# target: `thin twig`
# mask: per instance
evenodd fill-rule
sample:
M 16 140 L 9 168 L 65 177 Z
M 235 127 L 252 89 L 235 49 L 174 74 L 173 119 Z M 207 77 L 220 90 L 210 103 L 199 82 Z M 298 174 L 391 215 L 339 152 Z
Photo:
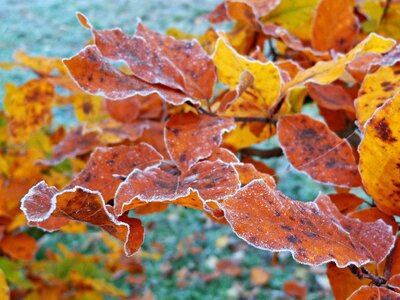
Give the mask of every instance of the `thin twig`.
M 387 281 L 384 277 L 380 276 L 376 276 L 372 274 L 369 270 L 362 266 L 359 268 L 354 265 L 349 265 L 348 267 L 350 271 L 360 279 L 367 279 L 371 280 L 374 285 L 379 286 L 385 285 Z
M 382 22 L 386 16 L 390 7 L 390 5 L 392 1 L 393 0 L 387 0 L 385 4 L 385 5 L 382 15 L 380 19 L 380 22 Z
M 247 156 L 256 156 L 262 158 L 267 158 L 278 157 L 283 155 L 283 152 L 281 148 L 277 147 L 276 148 L 268 149 L 267 149 L 245 148 L 240 151 L 241 154 Z
M 278 121 L 268 117 L 234 117 L 234 121 L 237 122 L 258 122 L 272 124 L 276 124 L 277 122 Z

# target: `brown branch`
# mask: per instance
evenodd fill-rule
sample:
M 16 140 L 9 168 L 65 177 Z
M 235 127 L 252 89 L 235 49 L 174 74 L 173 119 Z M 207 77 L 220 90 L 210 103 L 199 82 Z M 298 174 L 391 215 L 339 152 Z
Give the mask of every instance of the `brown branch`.
M 386 16 L 390 7 L 390 5 L 392 1 L 393 0 L 387 0 L 385 4 L 385 5 L 382 15 L 380 19 L 380 22 L 382 22 Z
M 267 158 L 278 157 L 283 155 L 283 152 L 281 148 L 277 147 L 276 148 L 268 149 L 267 149 L 245 148 L 240 151 L 241 154 L 247 156 L 256 156 L 262 158 Z
M 272 124 L 276 124 L 277 122 L 277 121 L 271 118 L 267 117 L 234 117 L 234 121 L 237 122 L 256 122 Z
M 367 279 L 371 280 L 374 285 L 377 286 L 381 286 L 387 283 L 387 279 L 381 276 L 376 276 L 371 273 L 368 269 L 363 266 L 362 266 L 359 268 L 354 265 L 350 265 L 349 264 L 348 269 L 361 280 L 363 279 Z

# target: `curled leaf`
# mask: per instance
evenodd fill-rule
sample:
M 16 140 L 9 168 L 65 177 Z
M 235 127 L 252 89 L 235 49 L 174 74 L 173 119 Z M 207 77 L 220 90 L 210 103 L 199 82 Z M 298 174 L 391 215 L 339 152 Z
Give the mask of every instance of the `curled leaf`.
M 117 219 L 111 206 L 106 205 L 102 195 L 96 191 L 92 191 L 82 187 L 76 186 L 72 189 L 68 189 L 61 191 L 57 191 L 54 187 L 50 187 L 43 181 L 31 188 L 21 201 L 21 208 L 27 218 L 28 222 L 38 222 L 39 227 L 43 223 L 56 219 L 75 220 L 88 223 L 100 227 L 124 243 L 125 255 L 130 256 L 138 251 L 143 241 L 144 233 L 144 229 L 139 219 L 133 219 L 123 216 Z M 61 227 L 53 226 L 52 230 L 57 230 Z

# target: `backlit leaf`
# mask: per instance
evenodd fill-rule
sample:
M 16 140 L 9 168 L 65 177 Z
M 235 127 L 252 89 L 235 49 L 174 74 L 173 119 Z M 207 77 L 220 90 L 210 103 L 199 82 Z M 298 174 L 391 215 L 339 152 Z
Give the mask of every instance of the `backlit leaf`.
M 359 96 L 355 102 L 357 114 L 357 122 L 361 130 L 364 131 L 366 122 L 370 119 L 376 110 L 390 98 L 400 91 L 400 66 L 396 66 L 392 67 L 388 66 L 386 67 L 382 67 L 375 72 L 366 76 L 359 91 Z
M 346 53 L 352 48 L 356 41 L 359 28 L 357 19 L 353 12 L 353 0 L 342 0 L 338 1 L 334 0 L 320 0 L 313 19 L 312 28 L 312 36 L 311 43 L 314 49 L 321 51 L 327 51 L 334 50 L 338 52 Z
M 216 49 L 213 56 L 213 59 L 217 67 L 219 80 L 226 85 L 228 85 L 231 89 L 235 89 L 240 85 L 243 72 L 248 71 L 254 78 L 254 83 L 243 92 L 241 97 L 250 102 L 260 105 L 264 111 L 264 115 L 268 115 L 268 109 L 277 101 L 280 91 L 280 77 L 278 68 L 271 62 L 263 63 L 259 61 L 249 59 L 239 54 L 230 46 L 226 42 L 222 37 L 217 42 Z
M 365 134 L 359 148 L 360 156 L 360 171 L 364 186 L 367 192 L 374 200 L 379 209 L 388 214 L 393 215 L 400 215 L 400 158 L 399 154 L 400 140 L 400 122 L 398 122 L 398 112 L 400 109 L 400 94 L 397 94 L 378 109 L 365 126 Z
M 383 53 L 388 51 L 395 45 L 395 41 L 391 39 L 387 39 L 375 34 L 371 34 L 367 37 L 354 48 L 344 56 L 338 56 L 337 59 L 329 61 L 320 61 L 312 67 L 298 73 L 293 80 L 285 84 L 282 91 L 286 91 L 295 86 L 304 84 L 307 82 L 312 82 L 322 84 L 327 84 L 332 82 L 339 78 L 344 73 L 346 64 L 350 62 L 358 56 L 364 53 Z
M 27 139 L 32 133 L 40 129 L 42 126 L 47 125 L 51 122 L 52 116 L 51 111 L 52 101 L 54 94 L 54 87 L 50 84 L 43 80 L 38 79 L 34 79 L 27 82 L 19 88 L 11 85 L 6 85 L 6 94 L 4 102 L 6 115 L 7 115 L 9 133 L 13 141 L 20 143 Z

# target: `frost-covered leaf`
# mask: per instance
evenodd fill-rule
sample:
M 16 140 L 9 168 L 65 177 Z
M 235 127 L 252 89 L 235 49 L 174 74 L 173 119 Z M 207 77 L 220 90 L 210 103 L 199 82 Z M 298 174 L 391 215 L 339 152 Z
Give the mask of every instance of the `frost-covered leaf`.
M 213 153 L 215 149 L 219 147 L 222 141 L 222 135 L 226 132 L 231 131 L 235 126 L 234 122 L 232 118 L 223 118 L 204 115 L 197 115 L 193 113 L 187 113 L 185 114 L 175 114 L 169 119 L 165 126 L 165 140 L 168 151 L 171 157 L 182 172 L 188 171 L 196 162 L 209 156 Z
M 382 221 L 371 223 L 364 223 L 360 221 L 347 218 L 341 214 L 327 196 L 321 195 L 313 202 L 306 203 L 292 200 L 274 189 L 268 186 L 261 180 L 255 180 L 239 190 L 235 195 L 228 197 L 220 203 L 226 218 L 237 235 L 250 244 L 261 249 L 273 251 L 290 251 L 298 262 L 313 265 L 334 261 L 338 267 L 343 267 L 351 264 L 362 265 L 371 261 L 381 262 L 393 246 L 394 240 L 391 228 Z M 371 243 L 372 239 L 376 243 Z
M 130 218 L 123 216 L 117 219 L 111 206 L 106 205 L 102 195 L 96 191 L 92 191 L 82 187 L 76 186 L 72 189 L 66 189 L 62 191 L 57 191 L 54 187 L 50 187 L 43 181 L 32 187 L 29 192 L 21 201 L 21 207 L 27 218 L 28 222 L 38 223 L 39 228 L 41 223 L 48 221 L 55 218 L 85 222 L 93 225 L 98 226 L 124 243 L 125 255 L 130 256 L 138 251 L 143 241 L 144 235 L 144 229 L 140 220 Z M 50 230 L 57 230 L 60 228 L 55 226 Z
M 361 181 L 351 146 L 347 141 L 340 138 L 323 123 L 306 115 L 297 114 L 297 115 L 280 117 L 277 128 L 279 141 L 289 162 L 297 169 L 306 173 L 312 178 L 321 182 L 336 185 L 350 187 L 361 186 Z

